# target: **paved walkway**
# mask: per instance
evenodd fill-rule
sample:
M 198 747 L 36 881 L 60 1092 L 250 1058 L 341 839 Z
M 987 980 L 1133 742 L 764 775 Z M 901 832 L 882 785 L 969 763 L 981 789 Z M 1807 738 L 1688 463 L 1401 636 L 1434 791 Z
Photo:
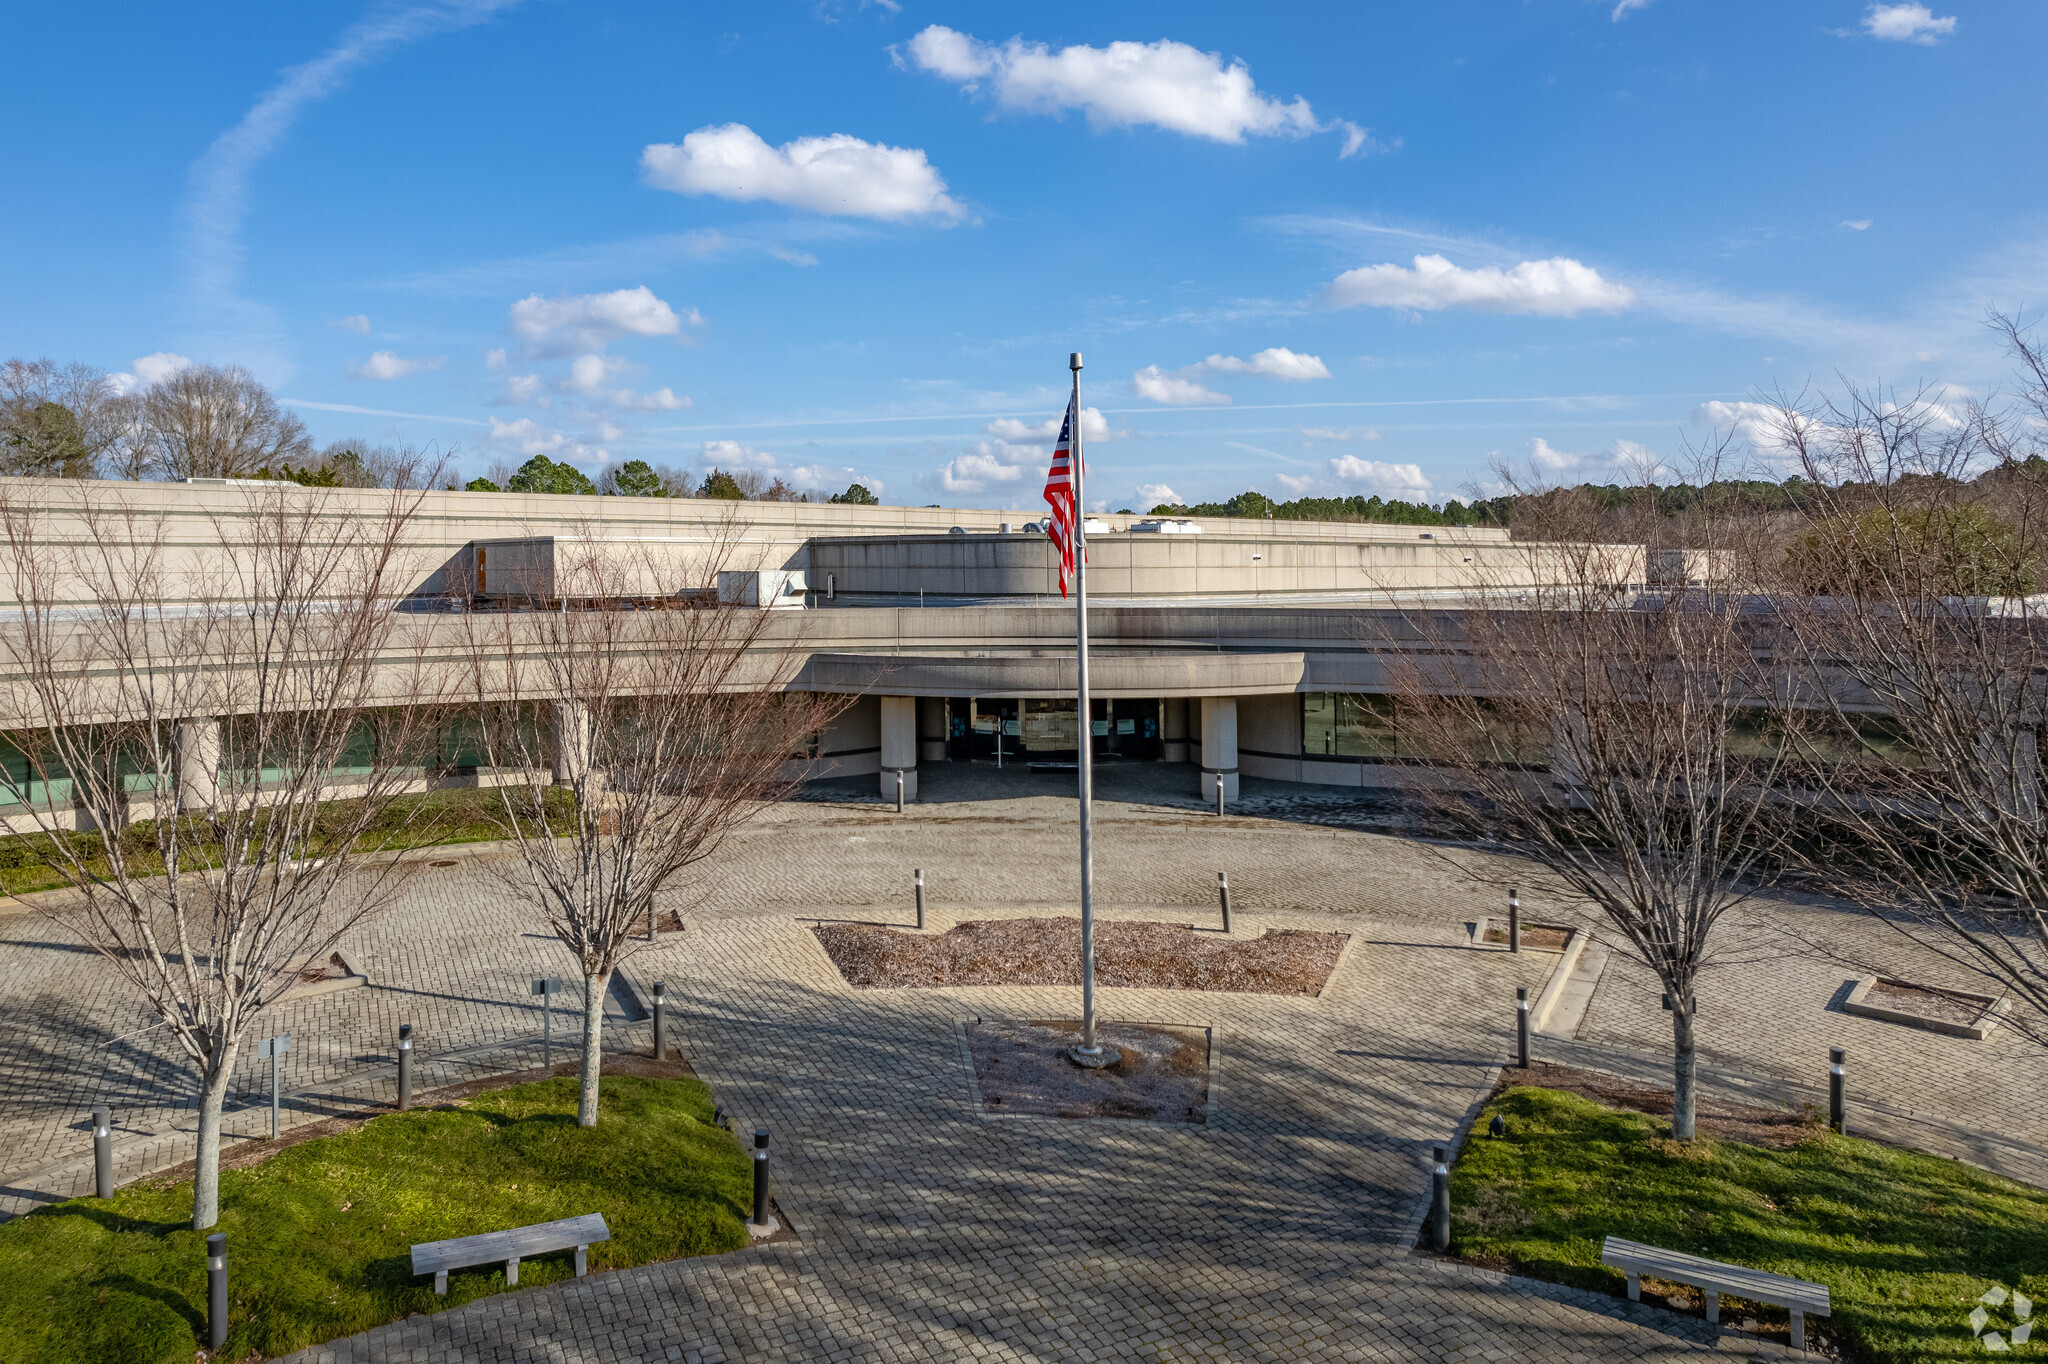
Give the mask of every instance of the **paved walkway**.
M 1425 1199 L 1427 1146 L 1452 1134 L 1491 1085 L 1510 1033 L 1514 987 L 1540 984 L 1553 958 L 1471 949 L 1464 925 L 1493 906 L 1416 841 L 1360 831 L 1400 812 L 1303 788 L 1250 782 L 1238 814 L 1220 821 L 1165 785 L 1170 769 L 1111 774 L 1102 808 L 1098 880 L 1112 913 L 1190 921 L 1211 913 L 1216 868 L 1227 868 L 1245 927 L 1302 926 L 1353 932 L 1356 942 L 1319 1000 L 1105 989 L 1105 1013 L 1215 1028 L 1214 1115 L 1208 1128 L 987 1118 L 970 1107 L 957 1025 L 971 1016 L 1072 1017 L 1073 989 L 848 990 L 807 931 L 804 916 L 906 919 L 910 868 L 923 865 L 939 912 L 1071 912 L 1073 807 L 1052 778 L 941 769 L 927 777 L 929 802 L 901 815 L 867 800 L 791 804 L 730 844 L 684 935 L 670 935 L 627 967 L 634 980 L 668 979 L 691 1059 L 744 1126 L 774 1129 L 782 1202 L 804 1240 L 496 1297 L 308 1352 L 304 1359 L 1681 1359 L 1755 1344 L 1662 1312 L 1431 1262 L 1409 1252 Z M 297 1038 L 298 1121 L 382 1097 L 397 1022 L 415 1022 L 428 1056 L 422 1086 L 537 1057 L 538 1016 L 525 980 L 568 964 L 559 943 L 535 934 L 490 852 L 425 872 L 407 899 L 349 946 L 371 986 L 288 1006 L 278 1021 Z M 1847 971 L 1750 927 L 1736 937 L 1749 955 L 1702 986 L 1710 1075 L 1775 1094 L 1817 1094 L 1828 1044 L 1850 1049 L 1865 1123 L 2042 1180 L 2044 1062 L 2009 1034 L 1974 1044 L 1847 1017 L 1831 1007 Z M 0 991 L 25 1025 L 0 1054 L 0 1078 L 20 1100 L 0 1121 L 0 1138 L 21 1168 L 1 1180 L 20 1207 L 83 1188 L 84 1108 L 106 1093 L 138 1135 L 122 1146 L 124 1172 L 170 1164 L 189 1125 L 160 1042 L 113 993 L 103 966 L 33 918 L 0 919 Z M 1539 1055 L 1655 1075 L 1669 1038 L 1653 987 L 1615 957 L 1576 1040 L 1539 1046 Z M 1772 919 L 1803 936 L 1891 954 L 1902 973 L 1931 975 L 1860 921 L 1823 905 L 1770 905 Z M 644 1048 L 647 1031 L 619 1014 L 612 1043 Z M 243 1112 L 237 1131 L 267 1130 L 267 1108 Z

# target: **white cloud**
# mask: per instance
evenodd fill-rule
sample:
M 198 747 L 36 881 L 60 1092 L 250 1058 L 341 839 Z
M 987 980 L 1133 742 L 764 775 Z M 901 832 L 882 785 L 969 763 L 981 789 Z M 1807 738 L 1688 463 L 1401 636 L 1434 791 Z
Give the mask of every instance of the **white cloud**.
M 594 352 L 577 358 L 556 386 L 562 391 L 592 398 L 620 409 L 636 411 L 676 411 L 693 407 L 690 397 L 676 395 L 666 386 L 648 393 L 636 393 L 628 387 L 613 387 L 613 381 L 628 368 L 626 360 Z
M 980 442 L 972 449 L 943 464 L 931 477 L 943 491 L 951 493 L 974 493 L 984 491 L 989 485 L 1017 483 L 1033 471 L 1046 453 L 1038 447 L 1012 444 L 1000 440 Z
M 1242 144 L 1247 135 L 1298 137 L 1325 130 L 1304 98 L 1286 103 L 1258 92 L 1245 65 L 1176 41 L 1114 42 L 1103 48 L 1077 45 L 1058 50 L 1014 37 L 998 47 L 936 24 L 917 34 L 908 45 L 910 62 L 971 92 L 986 86 L 1001 106 L 1022 112 L 1049 113 L 1080 109 L 1097 128 L 1148 126 L 1230 144 Z M 1347 156 L 1364 148 L 1363 131 L 1347 123 L 1334 125 L 1346 131 Z
M 1333 120 L 1328 126 L 1333 130 L 1343 132 L 1344 138 L 1339 154 L 1340 159 L 1348 159 L 1362 155 L 1370 155 L 1390 150 L 1389 146 L 1372 137 L 1370 130 L 1347 120 Z M 1396 138 L 1392 146 L 1398 147 L 1402 139 Z
M 1051 441 L 1056 439 L 1064 414 L 1033 423 L 1005 417 L 992 420 L 985 428 L 987 434 L 1008 441 Z M 1113 430 L 1098 408 L 1087 407 L 1082 409 L 1082 434 L 1084 442 L 1106 440 L 1129 433 Z
M 539 395 L 543 385 L 543 378 L 537 374 L 509 376 L 496 402 L 500 405 L 522 405 L 532 401 Z
M 702 320 L 692 308 L 683 317 L 644 285 L 605 293 L 546 298 L 536 293 L 514 303 L 510 309 L 510 324 L 514 333 L 531 341 L 547 343 L 551 348 L 600 349 L 608 340 L 628 335 L 654 337 L 678 334 L 685 318 L 694 324 Z
M 707 441 L 702 444 L 701 460 L 704 465 L 728 469 L 735 468 L 775 469 L 780 467 L 779 457 L 774 454 L 737 441 L 723 439 Z
M 486 368 L 495 369 L 503 368 L 507 363 L 508 357 L 506 348 L 499 347 L 486 351 L 485 360 Z
M 1379 440 L 1382 434 L 1375 428 L 1363 427 L 1330 428 L 1308 427 L 1301 430 L 1306 443 L 1362 441 Z
M 945 193 L 947 186 L 921 149 L 892 147 L 843 134 L 800 138 L 775 149 L 744 124 L 699 128 L 679 144 L 651 144 L 643 151 L 642 172 L 655 187 L 688 194 L 708 194 L 743 202 L 764 200 L 817 213 L 892 221 L 927 218 L 951 224 L 967 216 L 964 207 Z
M 1232 401 L 1229 396 L 1215 391 L 1193 381 L 1166 374 L 1156 364 L 1137 371 L 1132 377 L 1132 386 L 1138 396 L 1163 404 L 1179 406 L 1228 404 Z
M 1300 381 L 1329 378 L 1330 372 L 1318 356 L 1296 353 L 1282 347 L 1273 347 L 1256 353 L 1248 360 L 1213 353 L 1200 363 L 1200 367 L 1217 372 L 1268 376 L 1288 381 Z
M 370 318 L 363 314 L 355 314 L 331 321 L 330 326 L 368 336 L 371 330 Z
M 812 254 L 771 243 L 764 248 L 769 255 L 784 262 L 801 267 L 809 267 L 818 265 L 818 258 Z
M 800 489 L 815 490 L 840 491 L 852 483 L 859 482 L 879 496 L 885 485 L 881 479 L 865 474 L 849 466 L 798 465 L 788 469 L 784 475 L 787 482 Z
M 608 394 L 607 383 L 626 364 L 622 359 L 594 353 L 579 357 L 573 361 L 566 375 L 559 381 L 558 386 L 562 391 L 590 396 Z
M 1416 255 L 1413 270 L 1392 263 L 1348 270 L 1324 289 L 1324 301 L 1333 307 L 1374 306 L 1433 311 L 1455 307 L 1502 313 L 1571 316 L 1587 311 L 1617 311 L 1636 302 L 1635 290 L 1601 278 L 1597 271 L 1567 257 L 1522 262 L 1505 271 L 1495 265 L 1465 270 L 1439 254 Z
M 1299 476 L 1276 472 L 1273 476 L 1284 489 L 1298 496 L 1314 487 L 1317 481 L 1313 476 Z
M 1852 220 L 1844 219 L 1839 225 L 1845 229 L 1857 232 L 1866 231 L 1872 224 L 1873 220 L 1869 219 Z
M 1942 37 L 1952 34 L 1958 24 L 1955 16 L 1937 17 L 1926 5 L 1918 3 L 1874 4 L 1862 20 L 1864 31 L 1873 38 L 1932 46 Z
M 1584 457 L 1578 454 L 1556 450 L 1542 437 L 1532 439 L 1529 458 L 1532 467 L 1547 471 L 1558 471 L 1575 467 L 1581 463 Z
M 609 451 L 602 447 L 572 441 L 562 432 L 543 427 L 531 418 L 522 418 L 509 422 L 490 417 L 488 440 L 494 444 L 511 448 L 524 457 L 546 455 L 552 458 L 564 458 L 586 463 L 603 461 L 609 458 Z
M 1715 401 L 1700 404 L 1691 412 L 1690 420 L 1693 425 L 1725 433 L 1762 454 L 1781 454 L 1787 451 L 1788 421 L 1797 421 L 1795 416 L 1769 404 L 1751 401 Z
M 348 372 L 351 377 L 374 380 L 395 380 L 423 370 L 441 369 L 447 361 L 447 356 L 427 357 L 402 357 L 391 351 L 376 351 L 362 364 L 349 367 Z
M 1150 504 L 1186 505 L 1185 500 L 1169 486 L 1162 484 L 1138 484 L 1135 490 L 1140 501 Z
M 1429 481 L 1416 463 L 1397 464 L 1363 459 L 1347 455 L 1332 459 L 1329 464 L 1331 474 L 1342 481 L 1366 486 L 1381 494 L 1412 499 L 1427 496 L 1430 490 Z
M 611 396 L 616 407 L 636 411 L 679 411 L 694 407 L 693 399 L 686 395 L 676 395 L 667 385 L 651 391 L 637 394 L 629 390 L 621 389 Z
M 108 385 L 116 394 L 124 394 L 154 385 L 185 369 L 192 367 L 195 362 L 189 357 L 168 352 L 159 352 L 132 360 L 130 371 L 117 372 L 108 376 Z
M 1611 21 L 1619 23 L 1627 14 L 1639 9 L 1646 8 L 1653 0 L 1618 0 L 1610 14 Z

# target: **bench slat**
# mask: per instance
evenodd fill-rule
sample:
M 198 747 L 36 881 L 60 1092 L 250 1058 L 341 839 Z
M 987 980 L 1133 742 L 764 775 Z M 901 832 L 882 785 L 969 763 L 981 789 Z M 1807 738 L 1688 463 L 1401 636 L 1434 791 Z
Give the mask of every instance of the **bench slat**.
M 1735 1265 L 1609 1236 L 1602 1245 L 1602 1262 L 1608 1266 L 1653 1274 L 1658 1277 L 1738 1297 L 1799 1310 L 1821 1316 L 1831 1315 L 1831 1300 L 1827 1286 L 1743 1266 Z
M 594 1213 L 525 1227 L 499 1230 L 415 1245 L 411 1249 L 413 1272 L 417 1274 L 475 1266 L 559 1251 L 609 1240 L 609 1230 L 601 1214 Z

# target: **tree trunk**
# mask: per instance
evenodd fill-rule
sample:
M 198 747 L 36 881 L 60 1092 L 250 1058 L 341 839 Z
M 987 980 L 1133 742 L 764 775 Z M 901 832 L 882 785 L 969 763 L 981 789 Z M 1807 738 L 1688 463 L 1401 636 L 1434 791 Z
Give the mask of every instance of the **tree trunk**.
M 203 1078 L 195 1168 L 192 1227 L 197 1232 L 215 1226 L 219 1218 L 219 1182 L 222 1115 L 225 1096 L 232 1074 L 235 1048 L 230 1046 L 216 1063 L 215 1072 Z
M 1696 1122 L 1697 1060 L 1695 1041 L 1695 1022 L 1687 1008 L 1673 1007 L 1674 1044 L 1674 1095 L 1672 1128 L 1674 1139 L 1690 1141 L 1695 1137 Z
M 585 999 L 582 1046 L 583 1050 L 578 1115 L 579 1125 L 596 1126 L 598 1113 L 603 1011 L 610 972 L 600 975 L 586 974 L 584 979 Z

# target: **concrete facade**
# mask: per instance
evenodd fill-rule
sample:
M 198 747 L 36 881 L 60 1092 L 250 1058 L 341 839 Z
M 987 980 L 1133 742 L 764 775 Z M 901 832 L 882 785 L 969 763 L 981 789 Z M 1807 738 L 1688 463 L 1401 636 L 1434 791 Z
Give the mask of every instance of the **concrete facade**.
M 968 704 L 1039 705 L 1074 696 L 1073 608 L 1058 598 L 1049 542 L 1039 533 L 999 529 L 1031 520 L 1032 512 L 630 498 L 298 488 L 294 485 L 172 485 L 9 479 L 0 501 L 29 512 L 57 571 L 59 605 L 90 623 L 90 584 L 63 579 L 64 554 L 114 519 L 161 560 L 164 606 L 207 601 L 205 583 L 299 512 L 375 527 L 397 507 L 405 509 L 398 620 L 377 704 L 403 705 L 421 694 L 419 672 L 403 659 L 463 657 L 466 610 L 586 609 L 621 596 L 717 600 L 716 584 L 738 576 L 782 585 L 750 604 L 786 606 L 765 623 L 736 682 L 858 698 L 816 741 L 808 772 L 820 777 L 873 773 L 888 798 L 901 771 L 907 800 L 916 798 L 918 767 L 954 759 Z M 1116 722 L 1149 759 L 1201 765 L 1188 784 L 1233 799 L 1238 772 L 1348 785 L 1377 784 L 1360 760 L 1318 761 L 1302 755 L 1301 695 L 1316 692 L 1386 692 L 1392 663 L 1420 646 L 1406 612 L 1446 609 L 1474 584 L 1545 578 L 1556 563 L 1498 529 L 1200 520 L 1201 534 L 1130 535 L 1131 517 L 1108 516 L 1090 543 L 1092 695 L 1100 702 L 1131 703 Z M 198 731 L 180 785 L 199 792 L 212 774 Z M 512 612 L 507 647 L 545 649 L 547 631 L 520 625 Z M 1635 551 L 1614 547 L 1615 573 L 1640 574 Z M 0 731 L 33 727 L 35 714 L 0 715 Z

